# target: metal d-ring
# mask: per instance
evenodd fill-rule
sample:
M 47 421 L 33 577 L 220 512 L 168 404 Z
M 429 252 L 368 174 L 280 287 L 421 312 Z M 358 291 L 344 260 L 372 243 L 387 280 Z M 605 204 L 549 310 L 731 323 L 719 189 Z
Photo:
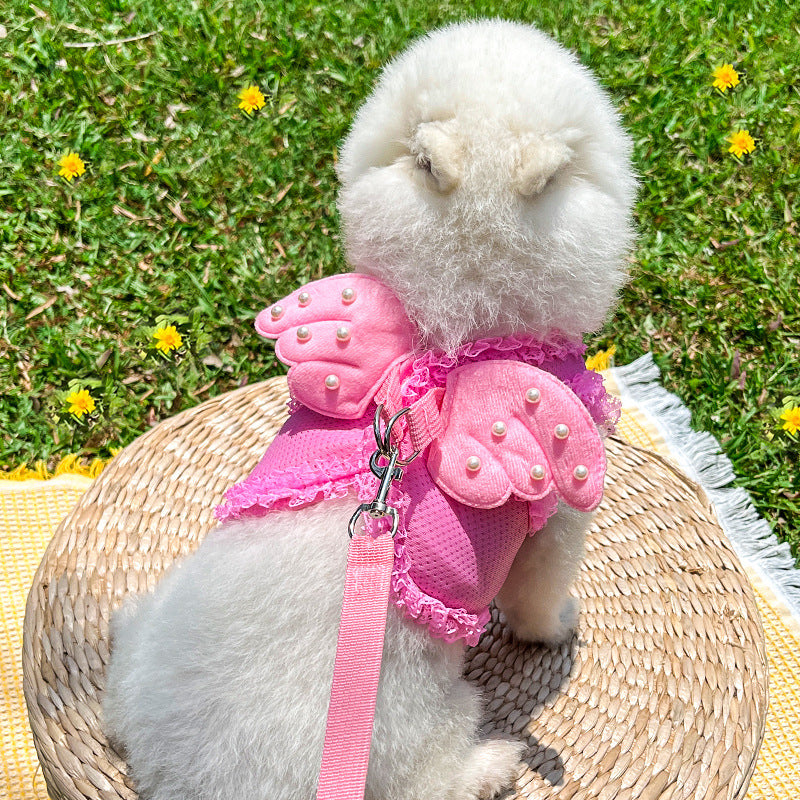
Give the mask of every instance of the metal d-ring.
M 365 512 L 375 519 L 390 515 L 392 519 L 391 536 L 394 537 L 399 523 L 399 517 L 397 509 L 387 503 L 386 498 L 393 482 L 401 480 L 403 474 L 402 467 L 406 466 L 420 454 L 417 450 L 408 458 L 402 461 L 399 457 L 399 446 L 391 444 L 391 431 L 397 420 L 409 411 L 408 407 L 402 409 L 390 418 L 382 434 L 380 428 L 380 420 L 383 407 L 380 403 L 377 407 L 373 422 L 373 427 L 377 448 L 370 458 L 369 463 L 370 470 L 380 481 L 375 499 L 370 503 L 364 503 L 359 506 L 349 521 L 348 530 L 351 539 L 355 533 L 355 527 L 359 517 Z M 377 462 L 382 457 L 389 460 L 384 467 Z
M 387 423 L 383 434 L 381 434 L 380 427 L 380 421 L 384 406 L 378 403 L 373 421 L 373 430 L 380 455 L 389 458 L 393 448 L 391 444 L 391 433 L 394 425 L 401 417 L 410 412 L 411 408 L 406 406 L 392 416 Z M 407 466 L 419 455 L 420 451 L 416 450 L 407 459 L 403 460 L 398 459 L 395 466 L 402 467 Z M 372 472 L 377 475 L 372 466 L 372 458 L 370 464 Z

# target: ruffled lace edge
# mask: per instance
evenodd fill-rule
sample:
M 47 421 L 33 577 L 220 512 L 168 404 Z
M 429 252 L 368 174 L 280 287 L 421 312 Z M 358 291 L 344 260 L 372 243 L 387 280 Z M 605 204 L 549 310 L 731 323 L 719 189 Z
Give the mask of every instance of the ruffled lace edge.
M 598 428 L 600 435 L 604 438 L 614 433 L 620 418 L 622 405 L 620 399 L 611 396 L 605 388 L 602 375 L 592 370 L 587 369 L 569 378 L 562 378 L 563 383 L 572 390 L 584 405 Z
M 365 468 L 363 461 L 358 463 L 340 462 L 336 470 L 331 468 L 331 462 L 326 461 L 324 465 L 315 463 L 307 467 L 299 466 L 283 468 L 276 479 L 265 484 L 256 480 L 251 482 L 247 479 L 233 486 L 225 493 L 224 502 L 215 509 L 216 518 L 221 521 L 247 516 L 258 516 L 270 510 L 295 508 L 328 499 L 344 497 L 351 489 L 360 485 L 364 479 L 372 478 L 372 492 L 378 483 Z M 291 477 L 293 486 L 286 479 L 287 475 Z
M 232 486 L 225 492 L 223 501 L 215 510 L 216 518 L 221 521 L 247 516 L 255 516 L 271 509 L 295 508 L 325 499 L 343 497 L 347 491 L 359 482 L 359 476 L 370 478 L 366 442 L 373 437 L 371 429 L 364 429 L 360 447 L 348 456 L 314 460 L 310 464 L 285 465 L 273 476 L 269 477 L 259 474 L 258 468 L 243 480 Z
M 438 350 L 426 350 L 412 360 L 409 374 L 404 381 L 404 392 L 412 402 L 426 393 L 430 388 L 444 386 L 449 372 L 467 363 L 492 360 L 511 360 L 523 362 L 542 368 L 545 363 L 565 361 L 571 357 L 581 360 L 586 346 L 581 342 L 556 337 L 551 341 L 543 342 L 531 336 L 508 336 L 482 339 L 466 343 L 451 353 Z
M 558 496 L 556 491 L 551 491 L 549 494 L 539 500 L 528 503 L 529 525 L 529 536 L 535 535 L 539 531 L 543 529 L 548 521 L 556 512 L 558 508 Z
M 402 609 L 405 615 L 416 622 L 427 626 L 432 636 L 439 638 L 451 643 L 463 638 L 469 646 L 476 645 L 490 617 L 489 608 L 478 614 L 473 614 L 463 609 L 452 609 L 434 597 L 423 593 L 408 574 L 409 566 L 404 544 L 405 536 L 397 535 L 395 539 L 395 565 L 391 582 L 395 605 Z

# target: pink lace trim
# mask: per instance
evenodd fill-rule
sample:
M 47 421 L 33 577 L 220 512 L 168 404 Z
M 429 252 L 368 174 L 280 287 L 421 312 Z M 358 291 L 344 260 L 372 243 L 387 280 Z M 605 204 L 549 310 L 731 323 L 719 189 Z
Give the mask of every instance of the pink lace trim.
M 452 608 L 435 598 L 422 592 L 409 575 L 410 560 L 406 552 L 406 537 L 404 525 L 401 524 L 395 537 L 395 561 L 392 577 L 392 588 L 395 598 L 395 604 L 418 623 L 427 625 L 432 635 L 452 643 L 463 638 L 470 646 L 477 643 L 490 616 L 488 608 L 479 614 L 472 614 L 462 609 Z
M 250 491 L 240 483 L 226 493 L 226 502 L 217 507 L 215 513 L 218 520 L 222 521 L 244 517 L 261 516 L 267 511 L 301 507 L 324 500 L 345 497 L 361 475 L 357 473 L 344 479 L 330 480 L 323 483 L 310 484 L 305 488 L 282 486 L 277 484 L 262 491 Z
M 602 376 L 598 373 L 587 369 L 569 378 L 565 378 L 561 381 L 574 392 L 585 406 L 596 425 L 601 436 L 606 437 L 614 433 L 621 414 L 621 401 L 608 394 L 605 388 Z M 559 377 L 556 371 L 551 373 Z
M 368 439 L 374 441 L 371 428 L 363 432 L 361 447 L 350 455 L 340 458 L 319 459 L 307 464 L 284 466 L 273 476 L 254 479 L 253 475 L 230 487 L 225 493 L 224 502 L 215 509 L 216 518 L 221 521 L 233 518 L 259 516 L 271 509 L 296 508 L 326 499 L 345 497 L 350 489 L 365 479 L 371 479 L 371 492 L 376 491 L 377 481 L 369 471 L 367 454 L 374 447 L 366 445 Z
M 479 614 L 472 614 L 460 608 L 451 608 L 438 599 L 424 593 L 416 584 L 410 574 L 411 562 L 406 551 L 406 539 L 405 518 L 411 499 L 399 485 L 391 488 L 388 501 L 398 510 L 400 520 L 395 538 L 395 559 L 391 581 L 394 603 L 408 616 L 418 623 L 427 625 L 431 634 L 448 642 L 454 642 L 463 638 L 470 646 L 477 643 L 490 616 L 488 608 Z M 359 493 L 359 499 L 363 502 L 373 500 L 377 482 L 374 478 L 370 483 L 363 485 L 364 494 Z M 372 535 L 378 535 L 376 523 L 365 517 L 367 531 Z
M 433 636 L 452 642 L 463 638 L 470 647 L 477 644 L 491 615 L 488 608 L 478 614 L 473 614 L 461 609 L 450 608 L 437 599 L 422 592 L 410 576 L 410 561 L 406 552 L 406 538 L 404 524 L 402 520 L 395 538 L 395 564 L 392 576 L 392 588 L 396 597 L 395 602 L 409 616 L 419 623 L 427 625 Z M 558 501 L 554 492 L 540 501 L 529 504 L 529 518 L 532 532 L 540 531 L 557 509 Z M 404 495 L 398 507 L 401 512 L 401 521 L 408 505 L 408 497 Z
M 558 498 L 556 492 L 552 492 L 537 502 L 529 502 L 529 535 L 532 535 L 544 528 L 545 525 L 551 516 L 556 513 L 558 506 Z

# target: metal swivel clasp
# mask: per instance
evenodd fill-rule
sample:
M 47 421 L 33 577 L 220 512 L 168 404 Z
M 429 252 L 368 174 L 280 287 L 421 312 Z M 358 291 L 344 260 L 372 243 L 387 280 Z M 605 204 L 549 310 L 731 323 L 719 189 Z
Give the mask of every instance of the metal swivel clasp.
M 408 458 L 402 461 L 399 457 L 399 446 L 391 444 L 391 431 L 398 419 L 409 411 L 408 407 L 402 409 L 389 419 L 383 434 L 380 429 L 380 419 L 383 407 L 378 404 L 373 424 L 377 448 L 370 458 L 369 465 L 371 471 L 380 481 L 375 499 L 371 503 L 361 503 L 351 518 L 348 527 L 350 537 L 354 537 L 356 525 L 360 516 L 365 513 L 376 519 L 388 516 L 392 517 L 391 537 L 395 535 L 399 521 L 397 509 L 387 503 L 386 498 L 393 482 L 401 480 L 403 473 L 402 468 L 410 463 L 420 452 L 415 452 Z M 380 464 L 380 459 L 386 459 L 387 463 Z

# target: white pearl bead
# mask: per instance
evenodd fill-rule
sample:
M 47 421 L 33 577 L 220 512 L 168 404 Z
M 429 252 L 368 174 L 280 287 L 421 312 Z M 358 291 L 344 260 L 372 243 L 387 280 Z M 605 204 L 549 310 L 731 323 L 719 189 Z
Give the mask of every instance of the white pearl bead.
M 476 456 L 470 456 L 466 461 L 466 466 L 468 470 L 472 472 L 476 472 L 480 469 L 481 465 L 480 459 Z
M 334 374 L 329 374 L 325 379 L 325 385 L 327 389 L 334 390 L 339 388 L 340 382 L 339 378 Z
M 530 475 L 533 480 L 538 481 L 542 480 L 545 476 L 545 468 L 541 465 L 537 464 L 532 467 L 530 471 Z
M 588 468 L 584 465 L 580 464 L 575 467 L 573 473 L 575 480 L 583 481 L 587 479 L 589 473 Z
M 336 339 L 342 342 L 348 342 L 351 337 L 350 329 L 345 326 L 340 326 L 336 331 Z
M 554 433 L 555 437 L 561 440 L 565 439 L 569 436 L 570 432 L 569 427 L 565 424 L 562 423 L 555 426 Z
M 500 437 L 504 437 L 507 432 L 507 426 L 505 422 L 501 421 L 497 421 L 493 423 L 491 430 L 494 436 Z
M 532 404 L 535 404 L 539 402 L 541 398 L 541 391 L 537 388 L 533 387 L 528 389 L 525 396 L 526 397 L 526 401 Z
M 349 304 L 353 303 L 356 298 L 356 294 L 355 289 L 347 287 L 342 292 L 342 299 L 344 304 Z
M 284 310 L 282 306 L 278 305 L 274 305 L 271 309 L 270 313 L 273 320 L 278 320 L 283 316 Z
M 311 301 L 311 297 L 309 293 L 303 290 L 298 296 L 298 302 L 299 306 L 304 307 L 309 305 Z
M 311 333 L 310 329 L 306 326 L 299 326 L 296 332 L 297 340 L 301 342 L 308 341 L 311 337 Z

